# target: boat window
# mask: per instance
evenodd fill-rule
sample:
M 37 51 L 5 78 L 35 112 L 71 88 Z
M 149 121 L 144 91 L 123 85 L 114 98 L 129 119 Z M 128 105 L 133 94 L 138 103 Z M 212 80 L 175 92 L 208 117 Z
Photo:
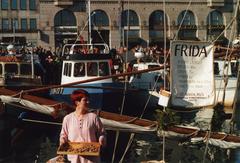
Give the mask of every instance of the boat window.
M 231 62 L 231 74 L 235 77 L 237 77 L 238 70 L 239 62 Z
M 148 69 L 159 67 L 161 66 L 158 65 L 148 65 Z
M 98 69 L 97 62 L 88 62 L 87 65 L 87 69 L 88 67 L 87 71 L 87 75 L 90 76 L 97 76 L 98 74 Z
M 11 73 L 18 74 L 18 65 L 16 64 L 5 64 L 5 73 Z
M 2 71 L 3 67 L 2 69 L 2 64 L 0 64 L 0 76 L 2 76 Z
M 32 71 L 31 73 L 32 68 L 31 70 L 31 64 L 21 64 L 20 67 L 20 74 L 23 75 L 31 75 Z
M 160 76 L 156 75 L 155 78 L 155 82 L 163 82 L 163 80 L 162 76 Z
M 83 63 L 75 63 L 74 66 L 74 76 L 76 77 L 85 76 L 85 64 Z
M 215 62 L 214 65 L 214 75 L 219 75 L 220 71 L 219 68 L 219 64 Z
M 108 62 L 99 62 L 99 76 L 106 76 L 111 75 L 109 73 L 109 69 Z
M 71 70 L 72 64 L 70 63 L 65 63 L 64 67 L 64 71 L 63 74 L 70 77 L 71 75 Z

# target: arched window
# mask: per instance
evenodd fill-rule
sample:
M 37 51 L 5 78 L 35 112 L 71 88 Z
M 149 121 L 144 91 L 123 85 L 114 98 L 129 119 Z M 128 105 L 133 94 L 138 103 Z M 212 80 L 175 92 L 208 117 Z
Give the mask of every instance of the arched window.
M 109 44 L 109 20 L 108 16 L 105 11 L 99 10 L 93 10 L 91 14 L 91 25 L 92 29 L 91 34 L 92 42 L 95 43 L 104 43 Z
M 131 10 L 126 10 L 122 12 L 121 19 L 122 26 L 124 30 L 124 39 L 121 40 L 121 43 L 122 45 L 124 40 L 124 44 L 125 46 L 128 41 L 128 47 L 131 48 L 138 44 L 142 43 L 141 42 L 139 35 L 140 35 L 139 21 L 138 16 L 135 11 Z
M 207 18 L 207 25 L 223 25 L 223 18 L 222 13 L 216 10 L 215 10 L 211 12 L 210 12 Z
M 208 16 L 207 17 L 207 39 L 210 40 L 214 40 L 218 38 L 220 42 L 224 42 L 225 41 L 225 37 L 224 36 L 223 31 L 225 28 L 225 26 L 223 22 L 223 16 L 221 12 L 216 10 L 215 10 L 211 12 L 210 12 Z
M 107 15 L 104 11 L 100 10 L 96 10 L 92 12 L 91 17 L 91 24 L 94 26 L 109 26 L 109 19 Z
M 73 13 L 74 12 L 72 12 L 68 10 L 65 9 L 60 11 L 55 15 L 54 20 L 55 27 L 56 26 L 76 26 L 76 18 Z
M 65 44 L 68 43 L 72 43 L 76 41 L 77 37 L 77 27 L 76 18 L 73 12 L 69 10 L 65 9 L 63 9 L 56 13 L 55 17 L 54 18 L 55 42 L 55 46 L 57 47 L 61 47 Z
M 195 20 L 193 12 L 188 10 L 184 10 L 186 11 L 182 11 L 178 17 L 178 25 L 180 25 L 182 21 L 182 26 L 183 25 L 195 25 Z
M 180 31 L 179 29 L 178 37 L 179 39 L 183 39 L 184 41 L 184 39 L 195 40 L 197 39 L 196 34 L 197 28 L 195 18 L 193 12 L 189 10 L 184 10 L 186 11 L 182 11 L 178 17 L 177 23 L 178 21 L 178 26 L 180 26 Z
M 164 35 L 164 28 L 168 29 L 167 28 L 167 26 L 168 22 L 167 24 L 168 21 L 166 15 L 165 16 L 165 23 L 166 23 L 164 26 L 164 12 L 159 10 L 155 11 L 150 15 L 149 20 L 149 33 L 150 43 L 156 43 L 160 41 L 163 41 Z
M 135 11 L 131 10 L 126 10 L 124 11 L 123 11 L 121 19 L 122 21 L 122 25 L 125 26 L 139 26 L 139 20 L 137 15 Z

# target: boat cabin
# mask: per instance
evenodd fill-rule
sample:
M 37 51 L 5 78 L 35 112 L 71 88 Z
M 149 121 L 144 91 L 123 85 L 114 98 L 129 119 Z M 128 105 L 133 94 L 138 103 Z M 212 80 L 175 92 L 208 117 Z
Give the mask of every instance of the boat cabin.
M 62 55 L 62 56 L 66 58 L 63 60 L 62 73 L 61 84 L 63 84 L 80 81 L 86 80 L 99 77 L 107 76 L 111 75 L 111 55 L 108 54 L 109 50 L 107 45 L 103 44 L 66 44 L 63 49 L 64 49 Z M 101 83 L 108 82 L 108 83 L 113 81 L 110 77 L 109 79 L 105 79 L 100 81 Z
M 85 55 L 75 54 L 77 55 L 73 55 L 68 59 L 63 61 L 63 65 L 62 74 L 61 84 L 80 81 L 98 77 L 108 76 L 112 74 L 111 73 L 110 57 L 102 54 L 89 54 Z M 112 82 L 112 79 L 106 79 L 103 81 L 108 82 Z
M 133 86 L 137 88 L 142 89 L 151 90 L 155 85 L 157 81 L 157 87 L 159 88 L 164 85 L 162 84 L 164 83 L 163 80 L 162 76 L 163 74 L 163 70 L 156 70 L 158 71 L 153 71 L 145 73 L 134 75 L 130 77 L 129 83 Z M 147 69 L 158 67 L 162 66 L 160 65 L 162 64 L 151 62 L 149 63 L 142 63 L 134 64 L 133 67 L 133 71 L 138 71 L 142 70 Z
M 33 66 L 30 62 L 22 61 L 18 59 L 14 56 L 3 56 L 1 57 L 0 58 L 0 86 L 26 86 L 41 85 L 41 80 L 40 78 L 35 76 L 33 72 L 34 70 Z
M 230 77 L 237 77 L 238 68 L 239 62 L 238 60 L 231 60 L 230 63 L 230 65 L 228 61 L 220 60 L 215 60 L 214 63 L 214 75 L 217 76 L 221 76 L 226 75 Z

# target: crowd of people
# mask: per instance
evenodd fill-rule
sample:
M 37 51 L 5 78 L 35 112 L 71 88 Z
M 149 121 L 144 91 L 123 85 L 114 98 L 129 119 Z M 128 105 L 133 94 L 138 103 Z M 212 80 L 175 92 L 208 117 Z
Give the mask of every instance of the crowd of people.
M 65 51 L 62 56 L 62 50 L 60 47 L 56 47 L 54 51 L 51 47 L 46 49 L 40 46 L 35 47 L 31 47 L 13 48 L 9 49 L 5 48 L 0 48 L 0 56 L 14 55 L 20 58 L 29 58 L 33 53 L 35 65 L 35 74 L 41 77 L 43 83 L 47 85 L 50 84 L 60 84 L 62 63 L 61 65 L 62 60 L 67 58 L 68 55 L 79 53 L 87 55 L 87 51 L 83 48 L 79 48 L 79 50 L 69 49 Z M 125 71 L 131 71 L 133 64 L 139 61 L 152 61 L 160 63 L 164 62 L 163 56 L 164 56 L 164 51 L 161 47 L 156 45 L 147 47 L 144 47 L 140 45 L 137 45 L 129 50 L 125 47 L 121 47 L 114 49 L 109 50 L 112 57 L 112 73 L 121 73 Z M 139 60 L 134 56 L 135 52 L 140 52 L 145 56 Z M 90 53 L 104 53 L 105 51 L 94 48 Z

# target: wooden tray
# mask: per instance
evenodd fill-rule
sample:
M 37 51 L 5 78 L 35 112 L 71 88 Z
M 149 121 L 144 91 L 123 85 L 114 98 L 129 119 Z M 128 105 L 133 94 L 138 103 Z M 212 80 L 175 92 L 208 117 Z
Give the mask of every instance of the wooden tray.
M 57 154 L 71 155 L 71 154 L 75 155 L 90 156 L 99 156 L 100 152 L 100 144 L 96 142 L 68 142 L 68 143 L 61 145 L 58 149 Z

